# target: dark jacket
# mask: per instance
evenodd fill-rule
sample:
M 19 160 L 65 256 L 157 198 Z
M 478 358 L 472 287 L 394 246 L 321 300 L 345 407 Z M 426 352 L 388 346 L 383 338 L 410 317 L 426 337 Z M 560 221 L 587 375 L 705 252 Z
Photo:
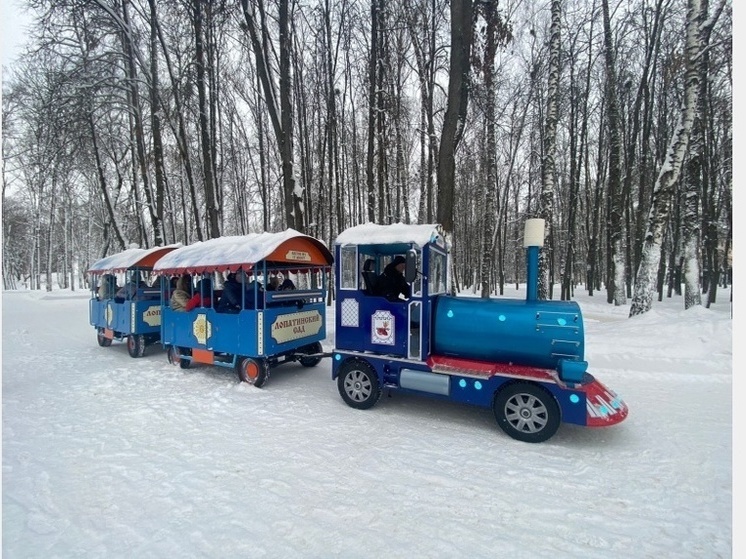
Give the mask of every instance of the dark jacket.
M 223 292 L 220 298 L 217 308 L 217 312 L 227 312 L 236 311 L 241 309 L 242 302 L 241 285 L 231 273 L 223 285 Z
M 378 294 L 384 296 L 390 301 L 401 301 L 399 294 L 403 295 L 407 299 L 411 297 L 411 286 L 406 282 L 403 274 L 395 268 L 400 262 L 395 260 L 386 266 L 383 273 L 377 281 L 376 290 Z

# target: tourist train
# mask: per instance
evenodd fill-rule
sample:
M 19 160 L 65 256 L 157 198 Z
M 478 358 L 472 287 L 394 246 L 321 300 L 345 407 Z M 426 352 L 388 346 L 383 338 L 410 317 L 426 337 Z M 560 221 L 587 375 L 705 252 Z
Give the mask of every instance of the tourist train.
M 544 237 L 544 220 L 527 220 L 524 238 L 527 266 L 527 294 L 525 299 L 456 297 L 448 295 L 449 249 L 438 225 L 359 225 L 343 231 L 335 240 L 332 253 L 322 241 L 294 230 L 217 238 L 185 246 L 173 245 L 152 249 L 130 249 L 103 259 L 91 266 L 90 322 L 96 329 L 99 346 L 110 346 L 113 340 L 126 340 L 130 356 L 141 357 L 147 346 L 160 343 L 170 363 L 186 368 L 201 363 L 235 370 L 240 380 L 261 388 L 274 367 L 293 361 L 310 368 L 331 357 L 331 375 L 343 400 L 352 408 L 367 409 L 375 405 L 383 391 L 399 391 L 491 408 L 498 425 L 512 438 L 529 443 L 549 440 L 563 423 L 599 428 L 620 423 L 629 415 L 626 403 L 590 373 L 584 357 L 584 330 L 581 310 L 577 302 L 540 300 L 537 295 L 539 251 Z M 383 269 L 396 258 L 402 263 L 408 298 L 392 298 L 381 291 Z M 335 330 L 333 351 L 324 352 L 329 275 L 334 278 Z M 183 308 L 174 292 L 180 289 L 187 303 Z

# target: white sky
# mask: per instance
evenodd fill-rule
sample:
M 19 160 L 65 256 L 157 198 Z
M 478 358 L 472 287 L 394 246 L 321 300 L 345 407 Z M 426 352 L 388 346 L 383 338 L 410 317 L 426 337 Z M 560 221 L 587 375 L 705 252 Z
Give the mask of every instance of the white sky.
M 25 30 L 29 20 L 28 16 L 24 13 L 20 7 L 20 0 L 0 0 L 0 44 L 2 61 L 2 65 L 6 66 L 12 62 L 19 54 L 24 43 L 26 34 Z

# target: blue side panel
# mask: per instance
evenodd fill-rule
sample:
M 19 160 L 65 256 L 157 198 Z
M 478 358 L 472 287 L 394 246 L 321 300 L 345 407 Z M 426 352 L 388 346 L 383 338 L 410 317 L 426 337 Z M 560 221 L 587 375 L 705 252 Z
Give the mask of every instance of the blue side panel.
M 113 299 L 102 301 L 91 299 L 89 305 L 90 323 L 97 328 L 108 328 L 123 336 L 134 334 L 141 334 L 156 335 L 160 333 L 161 308 L 158 300 L 136 301 L 126 301 L 122 303 L 116 303 Z
M 309 344 L 323 341 L 326 337 L 326 306 L 324 302 L 305 304 L 302 308 L 293 307 L 267 307 L 264 312 L 263 322 L 264 332 L 264 354 L 269 356 L 283 354 Z
M 89 321 L 91 325 L 97 328 L 108 328 L 106 320 L 106 308 L 107 302 L 98 300 L 93 298 L 89 300 Z
M 142 301 L 135 301 L 125 302 L 124 305 L 131 305 L 129 309 L 131 324 L 134 324 L 132 334 L 146 334 L 151 335 L 160 333 L 161 307 L 159 300 L 146 300 Z
M 407 355 L 407 338 L 409 330 L 407 304 L 391 302 L 382 297 L 367 296 L 361 292 L 343 291 L 338 294 L 335 347 L 340 350 L 367 351 L 383 354 L 403 357 Z
M 174 311 L 167 307 L 163 309 L 162 343 L 186 348 L 211 350 L 215 352 L 255 357 L 280 355 L 317 341 L 322 341 L 326 335 L 325 305 L 321 303 L 304 306 L 301 310 L 294 307 L 280 307 L 261 310 L 243 310 L 238 313 L 219 313 L 211 308 L 199 308 L 188 312 Z
M 176 311 L 164 306 L 163 313 L 162 344 L 195 349 L 207 349 L 218 352 L 233 353 L 240 353 L 239 339 L 244 340 L 244 344 L 248 346 L 250 336 L 256 339 L 256 311 L 244 311 L 239 314 L 230 314 L 218 313 L 212 308 L 199 308 L 188 312 Z M 248 350 L 243 355 L 256 355 Z M 255 352 L 256 343 L 252 347 Z
M 564 389 L 556 385 L 546 384 L 541 385 L 549 390 L 555 397 L 560 407 L 563 422 L 581 425 L 587 425 L 587 398 L 586 393 L 580 390 Z
M 485 379 L 479 379 L 450 375 L 451 389 L 451 399 L 455 401 L 485 407 L 491 407 L 494 397 L 495 392 L 507 379 L 496 377 Z

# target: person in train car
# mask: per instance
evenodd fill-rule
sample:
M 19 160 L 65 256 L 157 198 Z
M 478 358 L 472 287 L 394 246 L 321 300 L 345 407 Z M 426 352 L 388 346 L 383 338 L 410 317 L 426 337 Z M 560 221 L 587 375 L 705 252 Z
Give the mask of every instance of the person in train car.
M 191 297 L 191 278 L 187 273 L 178 278 L 175 289 L 173 291 L 170 298 L 170 306 L 173 311 L 185 311 L 187 303 L 188 303 Z
M 376 290 L 378 294 L 384 296 L 390 301 L 399 301 L 411 298 L 411 287 L 406 281 L 404 275 L 406 260 L 403 256 L 397 255 L 385 268 L 377 283 Z
M 197 282 L 197 287 L 194 294 L 185 305 L 185 310 L 189 311 L 197 307 L 212 307 L 212 283 L 210 277 L 204 277 Z
M 242 288 L 241 284 L 237 281 L 236 273 L 230 272 L 227 276 L 223 286 L 223 291 L 216 307 L 217 312 L 237 312 L 241 309 L 242 301 L 242 297 L 241 292 Z
M 280 282 L 278 276 L 272 276 L 267 284 L 267 291 L 277 291 L 280 285 Z
M 97 293 L 98 300 L 106 300 L 114 298 L 119 288 L 117 284 L 116 277 L 112 274 L 104 274 L 101 278 L 99 287 Z

